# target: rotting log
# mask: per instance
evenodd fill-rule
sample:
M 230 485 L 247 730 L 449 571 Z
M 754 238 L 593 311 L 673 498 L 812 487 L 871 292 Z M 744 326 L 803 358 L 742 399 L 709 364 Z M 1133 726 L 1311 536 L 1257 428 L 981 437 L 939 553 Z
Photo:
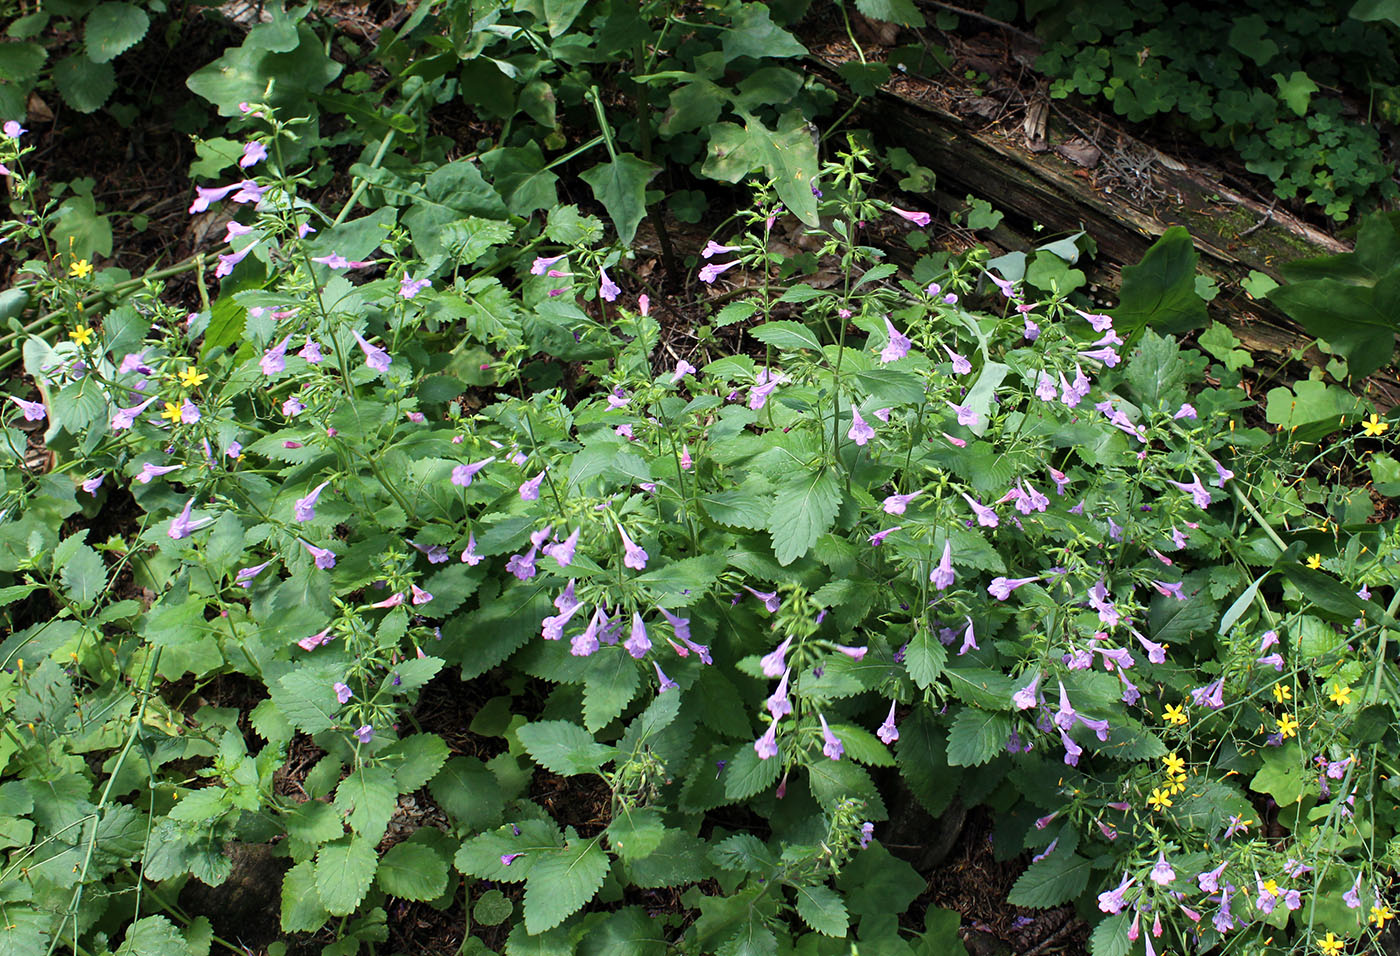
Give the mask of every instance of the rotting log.
M 1350 251 L 1350 246 L 1286 213 L 1231 190 L 1204 171 L 1188 169 L 1118 131 L 1102 131 L 1120 145 L 1163 160 L 1152 165 L 1153 188 L 1139 199 L 1120 189 L 1107 193 L 1096 189 L 1083 171 L 1050 149 L 1031 150 L 1018 130 L 1010 136 L 994 127 L 979 128 L 930 101 L 934 81 L 899 74 L 854 110 L 855 123 L 870 128 L 884 145 L 900 146 L 937 175 L 937 194 L 931 199 L 946 211 L 961 206 L 965 193 L 985 199 L 1023 229 L 999 228 L 990 238 L 1008 248 L 1031 249 L 1036 243 L 1029 228 L 1033 223 L 1064 234 L 1083 229 L 1098 244 L 1098 255 L 1086 271 L 1101 287 L 1118 288 L 1122 266 L 1135 264 L 1168 227 L 1181 224 L 1189 230 L 1200 256 L 1200 270 L 1215 280 L 1221 294 L 1209 305 L 1212 316 L 1229 327 L 1245 346 L 1269 366 L 1281 366 L 1312 347 L 1313 339 L 1270 303 L 1250 297 L 1239 284 L 1254 270 L 1278 279 L 1278 265 L 1290 260 Z M 837 93 L 843 111 L 855 105 L 854 95 L 836 73 L 837 62 L 815 54 L 808 58 L 808 69 Z M 1367 380 L 1384 406 L 1400 404 L 1400 380 L 1387 372 Z M 1326 360 L 1313 349 L 1317 365 Z

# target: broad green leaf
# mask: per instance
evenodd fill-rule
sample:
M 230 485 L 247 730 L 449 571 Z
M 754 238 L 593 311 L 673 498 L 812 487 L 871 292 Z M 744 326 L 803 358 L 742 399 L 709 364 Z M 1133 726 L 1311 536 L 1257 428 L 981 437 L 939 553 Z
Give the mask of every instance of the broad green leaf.
M 591 927 L 582 942 L 579 952 L 580 956 L 662 956 L 669 949 L 665 927 L 641 906 L 628 906 L 609 914 L 602 922 Z
M 1281 73 L 1274 73 L 1271 77 L 1276 83 L 1280 99 L 1299 117 L 1306 116 L 1311 100 L 1312 94 L 1320 91 L 1318 86 L 1304 71 L 1293 71 L 1287 78 Z
M 69 106 L 82 113 L 92 113 L 104 105 L 116 88 L 115 70 L 110 63 L 94 61 L 84 54 L 73 54 L 56 64 L 52 74 L 54 83 Z
M 846 905 L 851 913 L 858 916 L 886 914 L 902 915 L 908 907 L 926 888 L 926 881 L 906 862 L 891 855 L 878 841 L 859 851 L 841 871 L 836 880 L 836 886 L 844 892 Z
M 186 86 L 193 92 L 214 104 L 221 116 L 240 116 L 239 102 L 268 101 L 276 108 L 291 111 L 300 110 L 304 116 L 309 105 L 308 94 L 318 93 L 340 74 L 342 67 L 328 56 L 320 39 L 308 24 L 302 23 L 296 26 L 297 45 L 289 51 L 273 52 L 258 44 L 257 30 L 251 31 L 240 47 L 227 50 L 216 60 L 193 73 L 186 81 Z M 268 80 L 274 77 L 277 81 L 268 93 Z
M 1268 37 L 1269 25 L 1262 16 L 1256 14 L 1248 16 L 1235 18 L 1229 33 L 1228 42 L 1233 48 L 1253 60 L 1256 64 L 1263 66 L 1275 57 L 1279 51 L 1278 45 Z
M 795 350 L 808 349 L 821 352 L 820 342 L 808 328 L 800 323 L 788 320 L 770 321 L 749 330 L 749 334 L 757 341 L 784 350 Z
M 397 804 L 398 789 L 395 785 L 392 773 L 388 767 L 377 765 L 365 765 L 356 770 L 340 783 L 336 791 L 334 806 L 343 815 L 354 832 L 372 843 L 378 843 Z
M 840 506 L 841 496 L 840 484 L 834 471 L 827 469 L 816 473 L 804 475 L 780 487 L 775 497 L 768 527 L 772 538 L 774 552 L 779 563 L 786 566 L 806 554 L 822 535 L 830 529 Z
M 1016 881 L 1007 898 L 1013 905 L 1035 908 L 1050 908 L 1075 899 L 1085 890 L 1092 866 L 1089 860 L 1071 852 L 1057 851 L 1039 862 L 1031 864 Z
M 1133 946 L 1129 934 L 1130 912 L 1126 910 L 1102 920 L 1096 925 L 1090 939 L 1090 953 L 1094 956 L 1128 956 Z
M 613 819 L 607 830 L 609 847 L 625 862 L 645 857 L 658 848 L 665 833 L 665 827 L 658 812 L 648 808 L 638 808 L 624 811 Z
M 588 731 L 577 725 L 563 720 L 533 722 L 520 727 L 516 732 L 521 744 L 536 762 L 551 772 L 566 776 L 588 773 L 599 773 L 604 765 L 617 757 L 616 749 L 596 742 Z
M 1208 316 L 1205 304 L 1197 293 L 1195 284 L 1198 256 L 1190 235 L 1184 227 L 1172 226 L 1150 247 L 1139 264 L 1124 267 L 1119 306 L 1111 311 L 1122 334 L 1150 325 L 1162 332 L 1183 332 L 1206 324 Z
M 508 919 L 514 909 L 514 904 L 498 889 L 489 889 L 478 898 L 472 909 L 472 917 L 477 923 L 487 926 L 496 926 Z
M 830 937 L 845 937 L 849 923 L 849 917 L 844 903 L 840 895 L 824 884 L 810 885 L 795 885 L 797 912 L 804 922 L 815 931 Z
M 625 867 L 629 883 L 642 888 L 655 888 L 684 885 L 701 881 L 710 876 L 712 871 L 705 859 L 707 842 L 679 830 L 667 829 L 658 847 L 644 857 L 627 862 Z
M 904 664 L 910 676 L 921 690 L 926 689 L 942 674 L 947 660 L 947 649 L 927 626 L 918 626 L 905 649 Z
M 963 707 L 957 714 L 948 735 L 947 756 L 949 764 L 956 766 L 980 766 L 1004 750 L 1011 730 L 1011 722 L 1004 713 L 982 710 L 976 707 Z
M 962 773 L 961 768 L 949 767 L 946 754 L 946 731 L 925 705 L 919 705 L 899 726 L 900 737 L 896 743 L 896 758 L 901 774 L 917 800 L 933 816 L 937 817 L 946 810 L 958 788 Z
M 115 956 L 179 956 L 188 952 L 186 941 L 174 924 L 164 916 L 149 916 L 132 923 L 127 930 L 122 944 L 116 951 Z
M 1301 749 L 1295 739 L 1281 747 L 1267 748 L 1263 751 L 1263 765 L 1250 782 L 1250 789 L 1256 793 L 1268 794 L 1282 807 L 1287 807 L 1299 801 L 1307 787 L 1309 775 L 1303 761 Z
M 58 569 L 61 580 L 70 600 L 80 609 L 90 608 L 106 586 L 107 574 L 105 563 L 97 552 L 79 541 L 71 554 L 66 555 Z
M 439 735 L 430 733 L 417 733 L 403 738 L 379 754 L 392 768 L 396 789 L 401 793 L 413 793 L 433 779 L 447 760 L 449 753 L 447 745 Z M 401 759 L 396 763 L 392 762 L 396 757 Z
M 375 879 L 380 889 L 389 895 L 403 899 L 421 901 L 432 900 L 442 895 L 447 886 L 448 870 L 446 861 L 428 846 L 403 841 L 392 847 L 380 860 Z
M 528 877 L 537 861 L 562 846 L 562 837 L 554 823 L 541 820 L 523 820 L 518 823 L 480 834 L 464 842 L 454 857 L 454 866 L 464 874 L 498 882 L 520 882 Z
M 751 743 L 744 743 L 722 770 L 726 796 L 733 801 L 745 800 L 765 790 L 776 782 L 782 768 L 782 760 L 776 757 L 765 760 L 759 758 Z
M 32 86 L 48 54 L 43 46 L 32 42 L 0 43 L 0 78 L 11 83 Z
M 145 35 L 149 26 L 149 19 L 145 11 L 131 3 L 119 2 L 103 2 L 90 11 L 85 21 L 84 38 L 88 58 L 97 63 L 107 63 L 141 40 Z
M 613 222 L 620 242 L 630 244 L 635 236 L 637 226 L 646 214 L 646 184 L 659 172 L 659 168 L 630 153 L 622 153 L 609 162 L 597 165 L 579 174 L 579 178 L 589 185 L 595 198 L 604 206 Z
M 559 924 L 590 901 L 601 886 L 609 870 L 610 862 L 596 840 L 584 840 L 574 836 L 563 848 L 542 854 L 535 862 L 527 879 L 523 906 L 526 930 L 532 934 L 538 934 Z
M 450 759 L 429 784 L 430 791 L 436 803 L 463 829 L 474 831 L 497 824 L 504 807 L 504 801 L 498 780 L 478 758 L 460 756 Z
M 378 864 L 378 855 L 372 841 L 359 837 L 352 837 L 341 842 L 322 846 L 317 855 L 315 869 L 315 888 L 327 912 L 335 916 L 348 915 L 356 909 L 368 891 Z
M 748 114 L 740 114 L 745 121 L 743 128 L 728 122 L 716 124 L 710 128 L 710 142 L 702 172 L 708 177 L 735 184 L 759 167 L 773 180 L 784 205 L 805 223 L 814 227 L 818 224 L 816 196 L 811 192 L 818 173 L 817 153 L 807 122 L 799 110 L 789 110 L 780 118 L 777 130 L 771 130 L 760 120 Z
M 635 696 L 641 682 L 637 663 L 629 655 L 620 652 L 596 653 L 591 657 L 585 673 L 583 722 L 589 732 L 597 732 L 622 713 Z
M 764 3 L 750 2 L 740 6 L 723 35 L 722 46 L 725 64 L 744 55 L 758 60 L 767 57 L 777 58 L 798 57 L 805 55 L 807 51 L 792 35 L 772 22 L 769 9 Z

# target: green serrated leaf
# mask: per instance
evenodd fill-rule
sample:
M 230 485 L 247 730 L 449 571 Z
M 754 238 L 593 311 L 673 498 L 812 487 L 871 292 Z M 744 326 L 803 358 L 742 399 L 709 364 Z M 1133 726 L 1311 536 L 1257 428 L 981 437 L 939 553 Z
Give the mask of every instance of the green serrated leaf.
M 368 891 L 378 865 L 378 856 L 373 842 L 360 837 L 352 837 L 346 841 L 322 846 L 317 855 L 315 869 L 315 888 L 326 911 L 333 916 L 343 916 L 352 913 L 359 905 Z
M 563 776 L 600 772 L 602 766 L 617 757 L 617 749 L 596 742 L 588 731 L 576 724 L 557 720 L 533 722 L 520 727 L 516 732 L 521 744 L 534 760 L 546 769 Z
M 843 900 L 840 895 L 824 884 L 810 886 L 798 885 L 794 887 L 796 894 L 796 908 L 799 915 L 810 928 L 828 937 L 845 937 L 849 924 L 849 917 Z
M 957 713 L 949 732 L 947 748 L 948 763 L 955 766 L 979 766 L 987 762 L 1004 749 L 1011 729 L 1011 722 L 1004 713 L 982 710 L 976 707 L 964 707 Z
M 591 900 L 601 886 L 609 870 L 609 860 L 596 840 L 583 840 L 575 836 L 561 849 L 541 855 L 535 862 L 528 877 L 523 904 L 526 930 L 532 934 L 537 934 L 555 927 Z
M 58 570 L 65 590 L 69 598 L 78 608 L 85 609 L 91 607 L 105 588 L 107 580 L 106 566 L 99 554 L 85 544 L 79 543 L 72 553 L 66 556 Z
M 745 800 L 765 790 L 776 782 L 781 770 L 782 761 L 776 758 L 764 760 L 759 758 L 752 744 L 746 743 L 739 748 L 734 757 L 729 760 L 722 772 L 726 796 L 731 800 Z
M 1051 908 L 1079 897 L 1087 885 L 1092 863 L 1078 854 L 1059 851 L 1038 862 L 1031 864 L 1019 877 L 1008 895 L 1008 901 L 1014 905 L 1035 908 Z
M 622 860 L 629 861 L 645 857 L 657 849 L 665 833 L 665 828 L 658 811 L 641 808 L 627 810 L 614 818 L 607 829 L 609 846 Z
M 372 843 L 377 843 L 381 838 L 397 803 L 398 790 L 389 767 L 365 765 L 353 772 L 337 786 L 334 805 L 355 832 Z
M 774 499 L 768 527 L 772 537 L 774 552 L 780 564 L 787 565 L 806 554 L 822 535 L 830 529 L 840 507 L 841 497 L 840 485 L 835 472 L 830 469 L 803 476 L 780 487 Z
M 94 112 L 102 106 L 116 89 L 115 71 L 110 63 L 96 63 L 83 54 L 73 54 L 56 64 L 53 69 L 53 81 L 66 102 L 77 111 L 84 113 Z
M 421 901 L 432 900 L 441 896 L 446 888 L 448 873 L 447 862 L 430 847 L 420 844 L 404 842 L 391 847 L 380 860 L 376 876 L 377 885 L 385 894 L 403 899 Z
M 910 676 L 920 689 L 927 689 L 943 672 L 947 659 L 947 650 L 929 628 L 920 626 L 909 641 L 905 651 L 905 666 Z
M 94 63 L 107 63 L 140 41 L 145 35 L 149 26 L 149 18 L 145 11 L 131 3 L 119 2 L 103 2 L 93 9 L 85 20 L 84 37 L 87 54 Z

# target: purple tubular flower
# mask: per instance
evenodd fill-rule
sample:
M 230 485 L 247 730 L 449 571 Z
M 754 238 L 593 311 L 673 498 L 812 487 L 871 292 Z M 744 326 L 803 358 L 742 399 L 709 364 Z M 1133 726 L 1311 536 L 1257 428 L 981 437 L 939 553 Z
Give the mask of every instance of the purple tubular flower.
M 181 513 L 172 519 L 167 533 L 170 538 L 177 540 L 189 537 L 193 532 L 202 528 L 213 522 L 213 518 L 207 517 L 191 520 L 191 510 L 195 499 L 191 497 L 186 503 Z
M 534 577 L 536 573 L 536 563 L 537 547 L 532 546 L 529 551 L 523 554 L 512 555 L 507 561 L 506 570 L 521 580 L 528 580 Z
M 531 501 L 538 500 L 539 496 L 539 489 L 542 481 L 545 475 L 545 471 L 541 470 L 537 475 L 521 484 L 519 487 L 519 495 L 522 500 Z
M 1202 509 L 1209 507 L 1212 502 L 1211 494 L 1202 484 L 1198 476 L 1194 474 L 1192 483 L 1186 483 L 1169 480 L 1169 483 L 1184 491 L 1190 492 L 1194 503 Z
M 296 500 L 294 504 L 294 517 L 299 522 L 305 522 L 315 519 L 315 507 L 320 494 L 330 481 L 324 481 L 304 497 Z
M 319 646 L 330 643 L 333 639 L 330 633 L 332 629 L 330 625 L 320 632 L 301 639 L 296 642 L 301 649 L 308 652 L 312 651 Z
M 1343 894 L 1343 900 L 1348 909 L 1356 909 L 1360 907 L 1361 903 L 1359 893 L 1361 886 L 1362 875 L 1359 871 L 1350 890 Z
M 625 530 L 619 524 L 619 531 L 623 541 L 625 550 L 624 565 L 638 571 L 645 570 L 649 556 L 646 551 L 629 538 Z
M 789 636 L 774 650 L 760 659 L 761 672 L 767 677 L 776 678 L 784 674 L 785 668 L 785 656 L 791 645 L 793 637 Z
M 773 693 L 765 702 L 765 707 L 773 718 L 775 722 L 784 716 L 791 713 L 793 708 L 788 695 L 790 668 L 786 668 L 783 672 L 781 681 Z
M 970 650 L 980 650 L 975 638 L 974 625 L 970 617 L 968 617 L 966 630 L 963 635 L 963 642 L 957 654 L 961 656 Z
M 1059 732 L 1065 752 L 1063 762 L 1069 766 L 1077 766 L 1078 761 L 1083 752 L 1082 748 L 1071 738 L 1065 730 L 1057 728 Z
M 667 676 L 662 670 L 657 662 L 653 660 L 653 664 L 659 679 L 660 685 L 658 693 L 665 693 L 666 691 L 678 688 L 678 684 Z
M 46 406 L 41 402 L 32 402 L 21 399 L 15 396 L 10 396 L 10 400 L 20 408 L 26 421 L 43 421 L 47 416 Z
M 952 369 L 955 374 L 961 375 L 971 373 L 972 367 L 968 359 L 964 356 L 953 351 L 945 345 L 944 349 L 949 356 L 952 362 Z
M 1201 873 L 1197 877 L 1197 882 L 1201 891 L 1207 893 L 1213 893 L 1218 891 L 1218 883 L 1219 879 L 1228 865 L 1228 861 L 1220 863 L 1217 867 L 1212 870 Z
M 567 255 L 560 255 L 552 257 L 538 257 L 534 260 L 530 271 L 532 275 L 543 275 L 551 266 L 567 257 Z
M 571 640 L 571 652 L 572 656 L 586 657 L 597 651 L 600 644 L 598 637 L 599 630 L 606 620 L 603 610 L 600 606 L 594 612 L 586 629 Z
M 265 376 L 270 376 L 282 372 L 285 368 L 285 356 L 291 337 L 290 333 L 281 342 L 265 351 L 259 362 L 260 368 Z
M 352 690 L 347 684 L 338 681 L 331 685 L 340 704 L 345 704 L 354 696 Z
M 257 141 L 249 141 L 244 147 L 238 163 L 239 167 L 246 169 L 266 159 L 268 154 L 265 146 Z
M 951 561 L 951 543 L 945 539 L 945 545 L 940 562 L 930 575 L 930 581 L 938 591 L 942 591 L 951 586 L 957 579 Z
M 488 465 L 497 460 L 493 456 L 478 462 L 458 465 L 453 468 L 451 475 L 452 484 L 463 487 L 469 487 L 477 474 Z
M 411 584 L 410 591 L 412 596 L 411 602 L 415 607 L 433 601 L 433 595 L 429 592 L 419 587 L 415 584 Z
M 268 567 L 271 562 L 270 560 L 258 565 L 238 570 L 235 575 L 235 579 L 234 583 L 238 586 L 246 589 L 251 587 L 252 580 L 265 569 Z
M 1154 580 L 1151 583 L 1158 592 L 1165 596 L 1171 596 L 1178 600 L 1187 600 L 1187 596 L 1183 592 L 1183 586 L 1181 582 L 1166 582 Z
M 687 375 L 693 375 L 698 371 L 696 367 L 684 359 L 679 359 L 676 365 L 671 381 L 674 384 L 680 381 Z
M 919 227 L 927 227 L 931 221 L 931 215 L 925 212 L 915 212 L 904 210 L 898 207 L 891 205 L 890 210 L 902 218 Z
M 776 592 L 760 592 L 746 585 L 742 587 L 751 594 L 762 601 L 766 609 L 771 613 L 776 613 L 781 605 L 781 601 Z
M 911 340 L 894 326 L 887 316 L 884 320 L 888 339 L 887 343 L 878 355 L 882 363 L 888 363 L 899 360 L 908 354 L 912 346 Z
M 542 550 L 545 555 L 553 558 L 560 567 L 566 567 L 571 564 L 575 556 L 576 548 L 581 529 L 575 528 L 567 538 L 561 542 L 544 546 Z
M 351 331 L 365 355 L 367 366 L 379 372 L 385 371 L 390 367 L 392 359 L 388 352 L 367 342 L 358 331 Z
M 354 735 L 360 743 L 365 744 L 369 743 L 374 738 L 374 730 L 371 725 L 366 724 L 361 726 L 354 731 Z
M 508 853 L 500 855 L 500 861 L 502 865 L 508 867 L 518 858 L 526 854 L 522 852 L 516 852 L 514 853 Z
M 1218 710 L 1224 707 L 1223 694 L 1223 678 L 1219 678 L 1213 682 L 1200 688 L 1192 690 L 1190 694 L 1193 703 L 1197 706 L 1207 706 L 1214 710 Z
M 240 188 L 241 183 L 235 183 L 227 186 L 211 188 L 203 187 L 196 187 L 196 198 L 187 212 L 192 215 L 206 211 L 213 202 L 221 201 L 233 191 Z
M 319 344 L 308 336 L 303 347 L 297 354 L 310 364 L 318 364 L 324 359 Z
M 853 420 L 847 436 L 859 446 L 863 446 L 876 435 L 875 431 L 862 417 L 857 407 L 852 406 L 852 412 Z
M 1124 874 L 1121 882 L 1115 889 L 1101 893 L 1098 897 L 1098 906 L 1101 911 L 1108 914 L 1117 914 L 1127 905 L 1123 895 L 1135 882 L 1131 876 Z
M 645 656 L 652 646 L 642 619 L 639 613 L 634 611 L 631 630 L 629 638 L 623 642 L 623 646 L 634 659 L 639 659 Z
M 468 544 L 461 556 L 461 561 L 473 567 L 480 563 L 485 558 L 475 553 L 476 543 L 474 537 L 474 533 L 470 533 Z
M 215 270 L 215 278 L 222 278 L 231 274 L 233 270 L 252 250 L 256 246 L 254 242 L 235 252 L 218 256 L 218 264 Z
M 1034 577 L 1009 579 L 1004 577 L 995 577 L 988 587 L 988 593 L 995 598 L 1002 601 L 1006 600 L 1013 591 L 1022 586 L 1040 580 L 1039 575 Z
M 1134 636 L 1147 653 L 1150 662 L 1156 664 L 1164 663 L 1166 659 L 1165 646 L 1161 644 L 1150 641 L 1135 629 L 1131 629 Z
M 614 302 L 622 290 L 608 276 L 605 270 L 601 266 L 599 270 L 600 280 L 600 286 L 599 293 L 602 298 L 609 302 Z
M 145 401 L 137 405 L 125 408 L 120 408 L 115 412 L 111 421 L 111 426 L 114 431 L 119 431 L 132 427 L 137 417 L 150 405 L 158 399 L 155 395 Z
M 707 260 L 715 256 L 739 251 L 741 246 L 724 246 L 710 240 L 701 252 L 701 257 Z
M 335 567 L 336 561 L 336 555 L 330 550 L 317 547 L 302 540 L 303 547 L 312 555 L 316 567 L 320 569 L 327 570 Z
M 901 530 L 902 526 L 896 526 L 877 532 L 869 536 L 868 541 L 872 547 L 880 547 L 887 536 L 896 531 Z
M 873 839 L 874 835 L 874 823 L 867 821 L 862 824 L 859 839 L 859 849 L 865 849 Z
M 713 283 L 718 276 L 731 268 L 740 264 L 740 260 L 736 260 L 726 263 L 711 263 L 705 266 L 700 270 L 699 277 L 701 281 L 707 284 Z
M 754 748 L 757 755 L 761 760 L 766 760 L 777 755 L 778 749 L 776 742 L 776 729 L 777 723 L 775 720 L 754 744 Z
M 1106 346 L 1098 349 L 1084 351 L 1079 353 L 1082 357 L 1100 362 L 1108 368 L 1113 368 L 1119 363 L 1120 358 L 1117 352 L 1111 347 Z
M 819 713 L 819 721 L 821 726 L 823 739 L 823 752 L 831 761 L 840 760 L 844 753 L 844 746 L 840 739 L 831 732 L 823 715 Z
M 148 462 L 143 464 L 140 473 L 134 478 L 138 483 L 145 484 L 149 484 L 153 478 L 178 470 L 181 466 L 177 465 L 167 466 L 160 466 L 154 465 Z
M 898 740 L 899 733 L 895 723 L 895 702 L 891 701 L 890 708 L 886 718 L 877 730 L 876 735 L 884 744 L 889 745 Z
M 401 279 L 400 285 L 398 293 L 400 297 L 407 300 L 411 300 L 420 292 L 431 285 L 431 279 L 426 278 L 416 279 L 412 279 L 406 272 Z
M 1028 710 L 1037 706 L 1037 689 L 1043 675 L 1037 671 L 1032 681 L 1026 686 L 1015 692 L 1012 697 L 1012 703 L 1019 710 Z
M 994 510 L 981 504 L 965 493 L 960 494 L 973 510 L 979 525 L 986 527 L 997 527 L 1000 521 Z
M 98 474 L 81 482 L 81 488 L 87 493 L 95 497 L 97 491 L 101 486 L 105 477 L 105 473 L 98 473 Z
M 1107 591 L 1105 579 L 1100 578 L 1097 583 L 1090 588 L 1088 594 L 1088 601 L 1091 607 L 1098 612 L 1100 622 L 1109 627 L 1116 626 L 1121 619 L 1121 615 L 1114 606 Z
M 925 492 L 921 490 L 907 495 L 896 494 L 889 496 L 882 502 L 882 508 L 886 513 L 897 515 L 904 514 L 910 502 Z
M 5 137 L 18 140 L 28 130 L 21 126 L 19 122 L 12 120 L 4 122 L 2 130 Z
M 1183 403 L 1178 410 L 1173 416 L 1173 420 L 1179 420 L 1185 418 L 1195 420 L 1198 418 L 1196 409 L 1189 403 Z

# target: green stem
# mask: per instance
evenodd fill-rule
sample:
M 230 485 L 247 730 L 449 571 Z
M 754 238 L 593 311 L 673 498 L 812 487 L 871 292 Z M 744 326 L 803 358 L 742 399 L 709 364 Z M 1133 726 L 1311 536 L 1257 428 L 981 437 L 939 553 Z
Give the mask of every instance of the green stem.
M 332 228 L 341 225 L 370 184 L 362 177 L 357 183 L 353 191 L 332 223 Z M 396 129 L 390 128 L 377 149 L 369 165 L 369 169 L 377 169 L 390 149 L 397 133 Z M 425 82 L 406 99 L 400 112 L 408 112 L 427 88 Z

